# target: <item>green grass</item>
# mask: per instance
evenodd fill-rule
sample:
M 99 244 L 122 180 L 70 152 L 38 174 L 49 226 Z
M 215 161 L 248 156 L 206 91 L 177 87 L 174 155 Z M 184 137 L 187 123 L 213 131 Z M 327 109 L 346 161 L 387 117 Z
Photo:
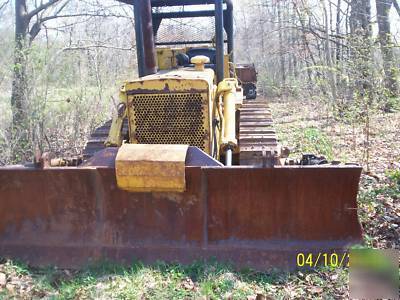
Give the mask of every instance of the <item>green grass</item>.
M 333 160 L 333 144 L 325 133 L 318 129 L 313 127 L 303 129 L 297 132 L 298 137 L 297 138 L 301 145 L 301 152 L 306 153 L 311 153 L 325 156 L 329 160 Z
M 32 287 L 29 295 L 18 291 L 17 287 L 13 293 L 0 290 L 0 297 L 7 299 L 23 297 L 42 299 L 207 299 L 245 299 L 259 295 L 267 296 L 273 299 L 280 299 L 296 297 L 307 297 L 332 299 L 345 293 L 348 275 L 347 270 L 339 269 L 334 270 L 320 269 L 309 272 L 299 272 L 291 273 L 274 271 L 266 272 L 258 272 L 250 269 L 236 270 L 230 265 L 219 263 L 215 261 L 198 262 L 188 265 L 157 263 L 153 265 L 143 265 L 139 261 L 125 267 L 109 262 L 104 262 L 89 266 L 79 271 L 68 271 L 51 268 L 32 269 L 21 263 L 7 261 L 3 266 L 3 271 L 0 264 L 0 272 L 5 272 L 9 277 L 18 278 L 22 281 L 31 282 Z M 334 282 L 338 287 L 329 286 Z
M 387 172 L 387 176 L 382 184 L 375 185 L 371 183 L 367 186 L 363 188 L 359 195 L 359 203 L 363 205 L 370 205 L 375 208 L 379 210 L 384 208 L 387 199 L 400 199 L 400 170 L 393 170 Z M 379 211 L 379 213 L 384 213 L 384 211 Z
M 398 111 L 400 110 L 400 97 L 389 96 L 385 99 L 386 101 L 381 108 L 383 110 L 387 112 L 391 112 Z
M 333 144 L 330 138 L 321 130 L 315 127 L 299 128 L 293 125 L 291 126 L 276 124 L 278 135 L 283 145 L 289 145 L 292 149 L 291 154 L 295 157 L 299 157 L 299 154 L 310 154 L 321 155 L 325 156 L 329 160 L 333 160 L 334 158 Z
M 386 177 L 378 182 L 373 178 L 364 177 L 358 197 L 359 211 L 359 218 L 365 233 L 364 238 L 366 243 L 369 247 L 388 248 L 394 247 L 399 248 L 400 244 L 398 237 L 398 221 L 396 222 L 396 218 L 400 212 L 398 204 L 400 200 L 400 170 L 391 170 L 386 173 Z

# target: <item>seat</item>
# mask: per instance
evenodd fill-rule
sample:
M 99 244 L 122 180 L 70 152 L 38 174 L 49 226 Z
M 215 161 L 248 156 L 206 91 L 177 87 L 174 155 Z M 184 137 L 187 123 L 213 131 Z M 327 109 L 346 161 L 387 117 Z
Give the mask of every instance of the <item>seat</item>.
M 205 68 L 210 68 L 214 70 L 215 72 L 216 68 L 216 49 L 214 48 L 194 48 L 189 50 L 188 50 L 186 54 L 184 53 L 178 53 L 176 56 L 178 66 L 191 67 L 195 66 L 194 65 L 190 63 L 191 57 L 192 58 L 199 55 L 203 55 L 209 57 L 211 63 L 205 64 Z

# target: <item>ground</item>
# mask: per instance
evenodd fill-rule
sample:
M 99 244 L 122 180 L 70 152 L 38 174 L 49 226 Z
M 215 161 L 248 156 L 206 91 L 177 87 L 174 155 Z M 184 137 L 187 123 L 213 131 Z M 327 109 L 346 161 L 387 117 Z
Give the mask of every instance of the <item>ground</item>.
M 384 113 L 378 110 L 373 114 L 368 128 L 369 138 L 367 137 L 365 125 L 352 123 L 337 117 L 331 113 L 332 109 L 326 105 L 318 105 L 312 102 L 305 102 L 301 103 L 288 100 L 284 101 L 273 101 L 271 106 L 275 118 L 276 128 L 282 144 L 288 146 L 292 152 L 291 156 L 298 157 L 303 153 L 319 153 L 331 160 L 338 160 L 344 163 L 356 163 L 363 166 L 358 197 L 359 212 L 360 220 L 364 229 L 364 238 L 367 246 L 382 248 L 393 248 L 400 249 L 400 133 L 400 112 Z
M 61 270 L 53 267 L 36 269 L 14 261 L 0 260 L 0 299 L 168 299 L 194 298 L 199 299 L 278 299 L 309 298 L 329 299 L 348 298 L 348 268 L 302 270 L 290 273 L 273 270 L 266 272 L 258 272 L 250 270 L 236 270 L 230 266 L 211 261 L 191 264 L 187 266 L 158 263 L 148 267 L 137 262 L 126 268 L 107 262 L 96 264 L 79 271 L 73 270 Z M 358 199 L 360 220 L 364 229 L 365 246 L 379 248 L 393 248 L 400 249 L 400 135 L 400 112 L 385 113 L 377 113 L 372 116 L 370 126 L 355 125 L 329 113 L 331 109 L 325 105 L 317 105 L 310 101 L 303 102 L 275 99 L 271 104 L 279 137 L 282 143 L 291 148 L 293 158 L 305 152 L 319 153 L 331 159 L 362 164 L 364 169 L 361 180 Z M 365 134 L 369 130 L 369 139 Z

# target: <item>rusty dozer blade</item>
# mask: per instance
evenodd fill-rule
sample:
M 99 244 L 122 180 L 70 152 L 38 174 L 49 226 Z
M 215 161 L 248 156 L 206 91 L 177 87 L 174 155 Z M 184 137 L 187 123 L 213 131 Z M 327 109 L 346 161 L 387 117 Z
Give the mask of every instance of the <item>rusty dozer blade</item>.
M 151 263 L 160 260 L 171 262 L 189 263 L 198 260 L 212 258 L 262 270 L 270 267 L 295 268 L 297 254 L 335 251 L 361 241 L 361 229 L 358 221 L 356 198 L 361 167 L 352 166 L 294 166 L 270 168 L 224 167 L 196 147 L 189 147 L 186 157 L 185 176 L 186 188 L 185 192 L 128 192 L 118 188 L 115 173 L 115 160 L 117 149 L 108 148 L 98 153 L 83 166 L 37 169 L 29 167 L 0 167 L 0 256 L 21 259 L 33 265 L 57 265 L 61 267 L 78 267 L 93 261 L 104 259 L 125 263 L 130 263 L 135 260 Z

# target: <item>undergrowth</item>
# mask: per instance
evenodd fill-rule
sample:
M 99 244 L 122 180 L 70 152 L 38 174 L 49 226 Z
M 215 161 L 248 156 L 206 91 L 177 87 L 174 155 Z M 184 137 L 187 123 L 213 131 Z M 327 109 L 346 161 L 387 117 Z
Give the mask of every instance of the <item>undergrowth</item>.
M 298 130 L 296 138 L 298 142 L 297 148 L 303 153 L 310 153 L 325 156 L 329 160 L 333 160 L 333 144 L 325 133 L 317 128 L 312 127 L 302 130 Z
M 359 218 L 364 230 L 364 238 L 366 242 L 370 247 L 381 248 L 395 248 L 400 249 L 400 208 L 398 204 L 400 200 L 400 170 L 391 170 L 386 172 L 386 177 L 380 180 L 367 176 L 363 176 L 358 197 L 359 209 Z
M 61 270 L 55 268 L 33 269 L 21 263 L 6 261 L 0 268 L 0 272 L 6 272 L 8 279 L 7 288 L 2 291 L 0 286 L 0 295 L 5 299 L 19 298 L 54 299 L 219 299 L 278 299 L 300 297 L 334 298 L 346 295 L 347 270 L 341 269 L 330 270 L 326 269 L 290 273 L 273 270 L 268 272 L 259 272 L 249 269 L 236 270 L 231 265 L 219 263 L 215 261 L 198 262 L 188 265 L 157 263 L 153 265 L 146 265 L 136 262 L 124 267 L 110 262 L 100 262 L 89 266 L 79 271 Z M 332 283 L 336 283 L 336 287 L 331 287 Z
M 291 157 L 300 157 L 301 154 L 310 154 L 321 155 L 325 157 L 329 160 L 335 159 L 334 158 L 333 144 L 325 132 L 318 128 L 314 127 L 299 128 L 292 126 L 287 126 L 286 129 L 283 125 L 277 124 L 278 135 L 282 144 L 291 148 Z

